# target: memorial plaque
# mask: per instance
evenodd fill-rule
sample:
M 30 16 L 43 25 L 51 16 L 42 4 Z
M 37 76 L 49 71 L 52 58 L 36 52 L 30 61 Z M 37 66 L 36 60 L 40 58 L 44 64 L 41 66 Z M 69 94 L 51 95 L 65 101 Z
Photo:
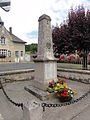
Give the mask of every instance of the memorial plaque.
M 57 74 L 56 69 L 56 64 L 54 63 L 46 63 L 45 66 L 45 79 L 52 79 L 56 78 Z

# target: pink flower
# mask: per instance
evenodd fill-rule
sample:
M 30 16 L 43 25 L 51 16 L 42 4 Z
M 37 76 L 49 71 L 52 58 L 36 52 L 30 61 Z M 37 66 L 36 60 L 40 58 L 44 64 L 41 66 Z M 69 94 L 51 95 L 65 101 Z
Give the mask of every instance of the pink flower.
M 63 82 L 66 83 L 66 81 L 67 80 L 63 79 Z
M 61 60 L 61 58 L 57 59 L 60 60 Z

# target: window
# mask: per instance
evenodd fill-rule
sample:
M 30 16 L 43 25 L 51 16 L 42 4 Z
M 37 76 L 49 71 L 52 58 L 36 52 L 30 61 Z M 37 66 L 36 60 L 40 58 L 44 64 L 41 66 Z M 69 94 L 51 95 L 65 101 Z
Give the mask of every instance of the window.
M 23 57 L 23 51 L 21 51 L 21 57 Z
M 3 56 L 7 56 L 7 50 L 5 49 L 0 49 L 0 55 Z
M 8 53 L 8 57 L 11 57 L 11 51 L 9 49 Z
M 15 51 L 15 57 L 19 57 L 19 51 Z
M 5 37 L 1 37 L 1 44 L 3 44 L 4 46 L 5 42 Z

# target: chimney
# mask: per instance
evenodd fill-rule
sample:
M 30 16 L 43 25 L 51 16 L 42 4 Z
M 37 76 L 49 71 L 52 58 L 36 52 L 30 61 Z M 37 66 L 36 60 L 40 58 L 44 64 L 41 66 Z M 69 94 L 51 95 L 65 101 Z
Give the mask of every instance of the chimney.
M 4 24 L 4 22 L 2 20 L 0 16 L 0 26 L 3 26 Z
M 9 31 L 11 35 L 12 33 L 12 27 L 9 27 Z

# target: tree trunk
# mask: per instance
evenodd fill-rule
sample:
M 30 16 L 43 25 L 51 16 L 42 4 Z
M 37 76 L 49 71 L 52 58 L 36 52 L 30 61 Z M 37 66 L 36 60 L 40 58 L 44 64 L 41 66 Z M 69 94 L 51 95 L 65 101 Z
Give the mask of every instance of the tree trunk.
M 87 58 L 88 54 L 87 49 L 84 49 L 83 55 L 83 59 L 82 66 L 83 64 L 82 68 L 83 70 L 87 70 L 88 69 L 87 64 Z

